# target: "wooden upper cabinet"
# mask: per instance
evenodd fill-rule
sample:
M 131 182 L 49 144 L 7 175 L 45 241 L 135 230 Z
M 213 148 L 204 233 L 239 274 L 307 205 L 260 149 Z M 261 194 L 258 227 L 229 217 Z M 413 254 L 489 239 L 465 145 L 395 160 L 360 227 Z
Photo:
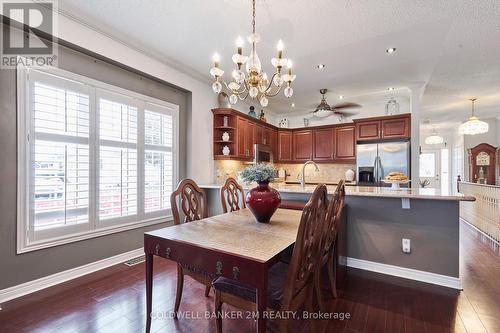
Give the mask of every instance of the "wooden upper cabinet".
M 379 120 L 373 120 L 371 121 L 361 121 L 356 123 L 356 134 L 357 132 L 356 138 L 358 141 L 369 140 L 373 140 L 380 139 L 381 137 L 381 121 Z
M 245 135 L 245 143 L 246 155 L 249 159 L 253 159 L 254 155 L 254 145 L 255 141 L 254 134 L 256 124 L 251 121 L 247 121 Z
M 313 160 L 318 162 L 333 161 L 334 157 L 334 128 L 322 128 L 313 130 Z
M 279 154 L 278 153 L 278 130 L 270 129 L 269 132 L 269 145 L 271 146 L 273 154 L 273 159 L 274 161 L 278 161 Z
M 267 145 L 271 145 L 272 143 L 272 129 L 267 127 L 263 127 L 262 130 L 262 138 L 261 143 Z
M 360 141 L 386 139 L 410 138 L 411 132 L 410 126 L 411 122 L 410 114 L 403 114 L 405 115 L 400 115 L 381 117 L 367 119 L 355 120 L 356 130 L 356 140 Z
M 355 134 L 356 130 L 354 125 L 347 125 L 347 126 L 334 127 L 334 136 L 335 146 L 334 159 L 340 161 L 351 161 L 355 160 L 356 156 L 356 143 Z
M 392 138 L 403 138 L 410 137 L 410 117 L 404 117 L 400 118 L 383 120 L 382 122 L 381 139 Z
M 303 130 L 299 131 L 293 131 L 293 161 L 305 161 L 309 160 L 313 158 L 313 149 L 312 130 Z
M 292 161 L 293 156 L 292 155 L 292 132 L 290 131 L 278 131 L 278 146 L 277 144 L 278 152 L 278 161 L 288 162 Z
M 239 117 L 238 116 L 236 121 L 237 137 L 237 156 L 241 158 L 246 158 L 247 156 L 245 141 L 246 133 L 246 128 L 247 120 L 243 118 Z

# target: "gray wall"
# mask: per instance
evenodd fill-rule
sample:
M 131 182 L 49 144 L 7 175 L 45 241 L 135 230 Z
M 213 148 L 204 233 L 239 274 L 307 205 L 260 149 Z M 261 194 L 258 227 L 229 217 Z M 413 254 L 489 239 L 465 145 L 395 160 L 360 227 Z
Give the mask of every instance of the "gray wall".
M 163 224 L 113 234 L 18 255 L 16 253 L 16 180 L 17 174 L 16 137 L 16 81 L 15 70 L 1 68 L 0 73 L 0 229 L 0 290 L 5 288 L 86 264 L 141 247 L 143 243 L 143 232 L 167 225 Z M 59 67 L 101 81 L 179 105 L 180 109 L 180 171 L 180 177 L 184 178 L 186 167 L 186 135 L 188 128 L 187 120 L 190 112 L 190 93 L 132 72 L 88 55 L 60 46 L 59 51 Z
M 354 258 L 429 272 L 459 278 L 459 202 L 452 200 L 428 200 L 416 199 L 410 200 L 411 209 L 402 209 L 401 199 L 395 198 L 386 198 L 346 196 L 347 232 L 347 256 Z M 210 216 L 222 213 L 219 189 L 206 189 Z M 294 200 L 307 202 L 311 194 L 287 193 L 281 193 L 282 200 Z M 411 254 L 402 253 L 401 246 L 402 238 L 411 238 Z

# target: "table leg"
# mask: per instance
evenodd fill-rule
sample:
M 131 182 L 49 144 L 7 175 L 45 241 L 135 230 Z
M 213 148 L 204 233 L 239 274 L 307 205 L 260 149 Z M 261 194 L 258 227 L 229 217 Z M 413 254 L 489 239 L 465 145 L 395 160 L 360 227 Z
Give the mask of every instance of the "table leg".
M 146 333 L 149 333 L 151 328 L 151 321 L 152 303 L 152 299 L 153 277 L 153 255 L 146 253 L 145 257 L 146 261 Z
M 257 322 L 257 333 L 266 333 L 266 318 L 264 314 L 267 308 L 267 270 L 265 270 L 262 278 L 262 282 L 259 288 L 257 288 L 257 309 L 258 313 Z

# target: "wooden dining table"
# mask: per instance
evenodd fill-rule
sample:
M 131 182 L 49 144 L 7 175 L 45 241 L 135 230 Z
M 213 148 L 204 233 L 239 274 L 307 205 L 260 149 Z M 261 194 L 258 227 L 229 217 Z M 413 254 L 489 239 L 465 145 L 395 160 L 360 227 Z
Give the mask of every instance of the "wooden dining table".
M 197 221 L 172 226 L 145 233 L 144 238 L 144 248 L 146 260 L 146 293 L 147 305 L 146 332 L 150 331 L 151 321 L 153 282 L 153 255 L 175 261 L 186 268 L 206 275 L 213 279 L 221 276 L 239 281 L 256 289 L 256 304 L 257 332 L 266 332 L 266 318 L 263 314 L 267 307 L 268 269 L 279 260 L 281 253 L 291 245 L 295 243 L 302 212 L 298 210 L 285 209 L 279 208 L 268 223 L 258 223 L 250 211 L 246 209 L 210 217 Z

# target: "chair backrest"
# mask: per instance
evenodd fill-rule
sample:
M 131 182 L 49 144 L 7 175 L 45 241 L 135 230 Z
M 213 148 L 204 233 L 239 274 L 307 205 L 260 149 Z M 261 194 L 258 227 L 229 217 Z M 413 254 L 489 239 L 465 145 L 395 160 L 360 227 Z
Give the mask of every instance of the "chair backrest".
M 233 178 L 229 177 L 225 182 L 225 184 L 221 187 L 220 192 L 221 203 L 224 213 L 236 211 L 246 207 L 245 200 L 245 194 L 242 186 Z
M 320 248 L 326 213 L 328 205 L 327 190 L 325 184 L 319 184 L 314 191 L 310 199 L 304 207 L 289 268 L 283 295 L 282 309 L 289 309 L 291 305 L 303 302 L 307 296 L 308 291 L 310 291 L 308 287 L 312 287 L 312 283 L 315 270 L 320 258 Z
M 338 185 L 328 206 L 327 212 L 324 225 L 325 229 L 323 236 L 322 246 L 323 252 L 323 259 L 327 259 L 328 253 L 331 249 L 337 235 L 338 228 L 343 210 L 345 198 L 345 181 L 341 180 Z
M 174 224 L 180 224 L 180 213 L 182 212 L 184 216 L 184 223 L 202 219 L 208 217 L 208 213 L 207 198 L 204 190 L 198 187 L 198 185 L 191 179 L 183 179 L 178 185 L 175 191 L 171 195 L 170 200 L 171 202 L 172 212 L 174 219 Z M 177 204 L 177 203 L 179 199 L 180 211 Z

